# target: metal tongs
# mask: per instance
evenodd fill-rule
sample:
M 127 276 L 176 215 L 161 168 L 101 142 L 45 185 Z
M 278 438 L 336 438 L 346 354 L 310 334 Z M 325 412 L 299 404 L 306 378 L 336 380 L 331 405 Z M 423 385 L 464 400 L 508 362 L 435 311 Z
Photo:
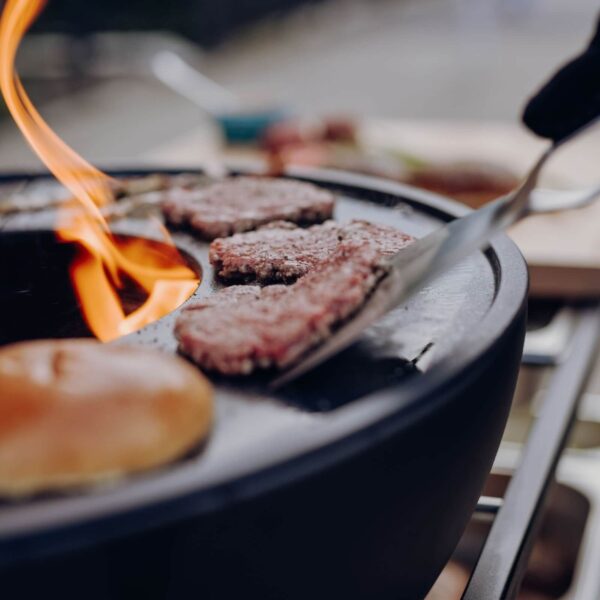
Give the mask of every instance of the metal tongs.
M 528 215 L 579 208 L 591 203 L 600 195 L 600 186 L 584 190 L 562 191 L 535 189 L 542 168 L 558 149 L 579 137 L 599 121 L 597 117 L 573 133 L 554 142 L 541 156 L 529 172 L 520 187 L 513 192 L 463 217 L 457 219 L 415 242 L 389 259 L 389 272 L 359 312 L 342 326 L 325 342 L 310 353 L 298 364 L 272 381 L 270 388 L 276 389 L 291 382 L 349 346 L 370 326 L 388 312 L 404 303 L 409 297 L 437 276 L 447 271 L 475 251 L 485 247 L 492 237 Z

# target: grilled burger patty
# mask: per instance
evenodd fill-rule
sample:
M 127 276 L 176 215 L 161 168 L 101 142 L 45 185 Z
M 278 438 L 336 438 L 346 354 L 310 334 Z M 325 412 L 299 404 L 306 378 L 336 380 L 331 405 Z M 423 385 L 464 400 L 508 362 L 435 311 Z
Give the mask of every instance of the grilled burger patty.
M 246 375 L 258 369 L 283 368 L 293 363 L 311 348 L 326 339 L 337 325 L 360 308 L 385 272 L 381 253 L 368 243 L 350 240 L 340 242 L 336 250 L 316 268 L 290 286 L 276 285 L 263 288 L 256 286 L 232 286 L 184 309 L 177 320 L 175 331 L 181 352 L 189 357 L 202 368 L 228 375 Z
M 179 187 L 168 190 L 162 203 L 162 211 L 167 221 L 173 225 L 189 227 L 205 240 L 228 236 L 238 232 L 248 231 L 270 222 L 284 220 L 302 224 L 308 224 L 322 222 L 332 216 L 335 200 L 332 193 L 308 183 L 290 180 L 259 177 L 233 177 L 202 188 L 190 189 Z
M 333 253 L 344 240 L 367 243 L 383 256 L 393 254 L 411 242 L 414 238 L 392 227 L 356 220 L 344 225 L 331 221 L 305 229 L 299 228 L 290 223 L 278 222 L 266 226 L 256 231 L 238 234 L 228 238 L 220 238 L 211 243 L 209 255 L 210 261 L 219 277 L 228 281 L 255 280 L 261 283 L 283 282 L 289 283 L 304 275 L 317 266 Z

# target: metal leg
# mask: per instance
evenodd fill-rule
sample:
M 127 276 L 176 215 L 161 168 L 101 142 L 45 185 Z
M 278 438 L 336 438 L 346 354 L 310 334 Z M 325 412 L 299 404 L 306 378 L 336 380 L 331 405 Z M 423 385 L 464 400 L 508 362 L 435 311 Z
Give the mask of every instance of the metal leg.
M 556 467 L 575 417 L 580 398 L 597 352 L 600 335 L 600 306 L 595 306 L 581 310 L 573 336 L 570 354 L 557 368 L 550 382 L 544 402 L 524 449 L 521 462 L 512 479 L 462 600 L 510 600 L 514 598 L 520 586 L 526 567 L 549 486 L 553 480 Z

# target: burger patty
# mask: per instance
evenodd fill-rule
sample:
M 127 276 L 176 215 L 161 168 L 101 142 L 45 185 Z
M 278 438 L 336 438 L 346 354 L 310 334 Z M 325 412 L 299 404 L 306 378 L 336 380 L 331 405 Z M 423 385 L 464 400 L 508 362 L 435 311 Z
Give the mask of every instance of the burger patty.
M 415 239 L 411 236 L 391 227 L 357 220 L 344 225 L 331 221 L 305 229 L 298 228 L 288 223 L 274 223 L 256 231 L 238 234 L 228 238 L 218 239 L 211 243 L 209 255 L 210 261 L 219 277 L 228 281 L 255 280 L 261 283 L 282 282 L 289 283 L 303 276 L 323 262 L 345 241 L 365 243 L 372 247 L 383 256 L 394 254 Z
M 246 375 L 258 369 L 285 368 L 299 359 L 306 351 L 325 340 L 336 326 L 360 308 L 386 271 L 381 254 L 371 244 L 343 241 L 319 266 L 290 286 L 275 285 L 262 288 L 258 286 L 232 286 L 184 309 L 177 320 L 175 331 L 180 351 L 189 357 L 202 368 L 228 375 Z
M 248 231 L 270 222 L 284 220 L 302 224 L 309 224 L 321 222 L 332 216 L 335 200 L 332 193 L 308 183 L 283 179 L 251 177 L 235 177 L 201 188 L 186 189 L 181 187 L 172 189 L 165 193 L 165 198 L 162 203 L 162 211 L 167 221 L 173 225 L 189 227 L 205 240 L 228 236 L 238 232 Z

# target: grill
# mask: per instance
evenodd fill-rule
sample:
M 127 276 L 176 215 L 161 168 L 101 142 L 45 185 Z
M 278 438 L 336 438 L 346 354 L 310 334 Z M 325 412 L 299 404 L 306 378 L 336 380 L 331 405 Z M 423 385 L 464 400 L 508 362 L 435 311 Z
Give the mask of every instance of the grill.
M 219 380 L 217 428 L 207 450 L 160 471 L 134 478 L 115 487 L 0 506 L 0 562 L 8 586 L 55 587 L 64 597 L 81 595 L 91 565 L 103 564 L 119 586 L 140 585 L 147 597 L 191 597 L 201 588 L 207 598 L 230 598 L 244 591 L 268 597 L 422 598 L 449 557 L 474 508 L 502 434 L 512 396 L 524 332 L 526 279 L 522 259 L 509 241 L 501 237 L 484 253 L 478 253 L 376 326 L 360 343 L 276 398 L 265 394 L 264 381 L 257 377 L 242 385 Z M 600 319 L 597 307 L 580 308 L 571 354 L 558 368 L 539 418 L 504 499 L 481 498 L 477 510 L 495 519 L 464 598 L 510 598 L 519 586 L 550 484 L 594 354 Z M 5 216 L 0 226 L 0 253 L 19 259 L 3 263 L 2 314 L 21 324 L 2 328 L 2 342 L 31 337 L 83 335 L 87 333 L 65 275 L 71 249 L 54 243 L 52 210 Z M 302 170 L 288 174 L 330 188 L 341 196 L 337 219 L 363 218 L 391 223 L 418 237 L 464 210 L 440 198 L 400 185 L 359 176 Z M 216 286 L 207 261 L 207 247 L 184 232 L 175 232 L 174 241 L 203 278 L 195 296 L 209 294 Z M 116 343 L 144 344 L 172 353 L 177 347 L 171 331 L 176 312 Z M 47 190 L 52 184 L 43 178 L 16 174 L 3 178 L 4 186 Z M 21 300 L 28 297 L 53 316 L 25 326 L 15 315 L 31 312 Z M 120 235 L 149 234 L 125 218 L 115 226 Z M 200 577 L 197 560 L 211 566 Z M 44 331 L 41 321 L 51 321 L 53 328 Z M 235 556 L 236 577 L 228 577 Z M 65 574 L 57 588 L 56 573 Z M 154 563 L 151 573 L 142 567 Z

